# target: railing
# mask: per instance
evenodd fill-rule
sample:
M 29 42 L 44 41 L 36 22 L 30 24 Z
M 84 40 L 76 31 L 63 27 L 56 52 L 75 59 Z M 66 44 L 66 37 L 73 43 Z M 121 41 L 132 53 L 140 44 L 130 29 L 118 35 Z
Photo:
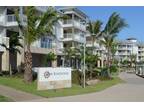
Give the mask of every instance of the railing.
M 74 24 L 74 26 L 78 27 L 83 30 L 86 30 L 86 26 L 82 24 L 81 23 L 81 22 L 74 20 L 64 20 L 64 24 Z
M 72 24 L 74 22 L 71 20 L 64 20 L 64 22 L 62 23 L 67 24 Z
M 82 34 L 74 33 L 76 34 L 69 33 L 65 33 L 64 36 L 64 38 L 70 38 L 76 41 L 83 42 L 85 41 L 84 36 L 83 38 Z
M 71 33 L 64 33 L 64 38 L 72 38 L 73 34 Z
M 7 17 L 7 22 L 16 22 L 17 20 L 16 21 L 16 17 L 13 13 L 12 15 L 6 15 Z M 27 17 L 24 15 L 22 15 L 22 22 L 27 22 Z
M 41 42 L 41 48 L 47 48 L 51 49 L 52 47 L 52 43 L 45 42 Z
M 15 22 L 16 20 L 16 16 L 14 15 L 7 15 L 7 22 Z

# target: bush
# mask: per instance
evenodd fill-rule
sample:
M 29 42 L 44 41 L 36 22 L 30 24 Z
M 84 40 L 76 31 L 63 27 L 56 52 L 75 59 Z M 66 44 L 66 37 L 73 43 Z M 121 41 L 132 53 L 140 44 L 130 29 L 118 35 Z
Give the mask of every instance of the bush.
M 81 81 L 82 77 L 81 79 L 82 75 L 82 74 L 79 70 L 75 70 L 73 71 L 72 72 L 72 83 L 75 84 L 81 85 Z
M 110 65 L 110 73 L 115 73 L 119 70 L 118 69 L 116 65 L 112 65 L 111 67 Z
M 108 77 L 108 69 L 109 68 L 105 67 L 103 68 L 102 69 L 100 75 L 102 77 Z

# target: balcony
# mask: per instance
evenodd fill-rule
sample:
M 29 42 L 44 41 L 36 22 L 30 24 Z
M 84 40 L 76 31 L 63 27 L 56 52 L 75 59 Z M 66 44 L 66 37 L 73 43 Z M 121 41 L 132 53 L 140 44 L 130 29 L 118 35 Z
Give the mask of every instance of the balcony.
M 62 41 L 74 41 L 78 42 L 83 43 L 85 42 L 85 38 L 80 34 L 76 33 L 75 34 L 69 33 L 65 33 L 64 35 L 64 39 L 63 37 Z
M 6 15 L 6 25 L 9 26 L 17 26 L 17 22 L 16 17 L 13 13 L 12 15 Z M 24 24 L 25 25 L 27 21 L 27 17 L 24 15 L 23 14 L 21 20 L 22 18 L 22 24 Z
M 81 22 L 74 20 L 65 20 L 63 24 L 64 27 L 73 27 L 73 26 L 83 31 L 86 31 L 86 25 L 82 24 L 81 23 Z
M 0 25 L 5 26 L 17 26 L 18 25 L 16 20 L 16 16 L 14 14 L 6 15 L 0 14 Z M 22 24 L 25 25 L 26 25 L 27 19 L 28 18 L 24 15 L 23 14 L 21 20 L 22 18 Z

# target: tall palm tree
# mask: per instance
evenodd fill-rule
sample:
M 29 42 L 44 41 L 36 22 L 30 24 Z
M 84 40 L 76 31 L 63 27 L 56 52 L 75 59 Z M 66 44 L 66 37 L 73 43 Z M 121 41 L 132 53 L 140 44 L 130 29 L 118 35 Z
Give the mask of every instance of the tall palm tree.
M 23 48 L 23 46 L 20 41 L 20 40 L 23 38 L 16 33 L 14 33 L 10 36 L 9 37 L 9 47 L 6 45 L 2 43 L 1 45 L 0 43 L 0 45 L 6 49 L 8 52 L 9 50 L 9 67 L 10 75 L 12 75 L 11 68 L 10 70 L 11 60 L 11 55 L 15 55 L 13 54 L 19 53 L 20 54 L 21 53 L 19 48 Z
M 110 74 L 109 70 L 111 63 L 110 64 L 111 52 L 112 54 L 111 49 L 113 47 L 111 47 L 114 43 L 115 42 L 115 38 L 116 38 L 118 33 L 125 27 L 127 26 L 127 25 L 124 19 L 120 17 L 120 15 L 118 13 L 114 12 L 110 17 L 103 31 L 102 30 L 103 39 L 100 43 L 104 45 L 107 51 L 107 56 L 106 54 L 107 58 L 107 63 L 108 71 L 108 75 L 110 78 Z
M 102 36 L 101 33 L 102 24 L 103 24 L 100 20 L 96 20 L 98 21 L 92 22 L 90 21 L 88 24 L 87 30 L 88 30 L 92 38 L 92 51 L 94 54 L 94 48 L 95 50 L 94 44 L 96 40 L 97 40 Z
M 31 44 L 37 40 L 44 36 L 50 36 L 48 35 L 54 36 L 53 33 L 53 27 L 56 22 L 61 18 L 62 18 L 62 16 L 58 14 L 58 13 L 54 8 L 50 7 L 48 8 L 46 12 L 40 15 L 38 15 L 36 8 L 33 6 L 29 6 L 24 8 L 25 15 L 27 16 L 27 23 L 26 27 L 21 21 L 21 17 L 19 17 L 18 12 L 17 10 L 16 13 L 16 18 L 18 22 L 19 27 L 23 36 L 24 36 L 24 53 L 25 51 L 24 58 L 24 65 L 25 69 L 24 76 L 24 81 L 28 83 L 32 82 L 33 79 L 32 74 L 32 56 L 30 48 Z

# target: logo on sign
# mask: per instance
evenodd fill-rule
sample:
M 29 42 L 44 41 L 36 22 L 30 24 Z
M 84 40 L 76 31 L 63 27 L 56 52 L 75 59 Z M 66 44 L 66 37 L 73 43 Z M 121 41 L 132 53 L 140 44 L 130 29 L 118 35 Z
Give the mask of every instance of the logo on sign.
M 49 78 L 50 77 L 50 73 L 51 72 L 48 71 L 44 72 L 44 76 L 45 78 Z

